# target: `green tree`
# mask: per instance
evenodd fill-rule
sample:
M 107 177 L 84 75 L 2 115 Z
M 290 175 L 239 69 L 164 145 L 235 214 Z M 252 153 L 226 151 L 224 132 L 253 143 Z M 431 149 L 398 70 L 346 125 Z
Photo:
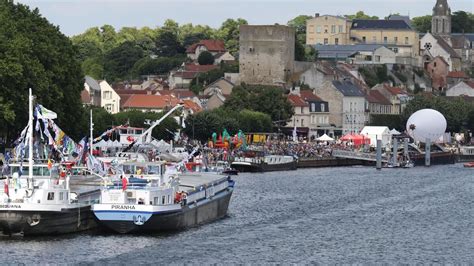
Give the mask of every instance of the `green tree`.
M 414 17 L 412 20 L 412 25 L 415 29 L 418 32 L 423 33 L 430 32 L 431 30 L 432 15 L 426 15 L 424 16 Z
M 239 49 L 239 37 L 240 33 L 239 28 L 242 25 L 246 25 L 249 23 L 245 19 L 240 18 L 236 19 L 228 19 L 222 23 L 221 27 L 217 30 L 215 38 L 217 39 L 224 40 L 225 46 L 226 48 L 231 54 L 236 55 Z
M 144 57 L 136 62 L 133 67 L 131 71 L 133 77 L 136 78 L 142 75 L 147 75 L 154 74 L 152 75 L 161 74 L 166 74 L 170 72 L 174 68 L 183 63 L 184 57 L 161 57 L 154 59 L 148 57 Z
M 134 65 L 139 59 L 143 58 L 143 52 L 142 48 L 138 46 L 131 42 L 126 42 L 122 44 L 106 53 L 104 59 L 104 70 L 105 78 L 109 81 L 115 81 L 121 79 L 126 79 L 132 76 L 131 70 Z
M 70 40 L 60 32 L 58 27 L 54 26 L 41 16 L 38 9 L 30 10 L 27 6 L 11 1 L 1 0 L 0 5 L 0 133 L 9 139 L 16 138 L 19 133 L 26 125 L 28 118 L 28 88 L 32 88 L 38 102 L 55 111 L 58 115 L 57 124 L 73 138 L 78 138 L 84 130 L 82 126 L 83 109 L 80 100 L 80 93 L 83 88 L 83 76 L 80 65 L 77 59 L 77 51 L 72 45 Z
M 312 18 L 312 16 L 306 15 L 300 15 L 287 22 L 287 25 L 291 27 L 295 28 L 296 34 L 306 34 L 306 21 Z
M 198 61 L 199 65 L 212 65 L 214 62 L 214 57 L 211 53 L 207 51 L 204 51 L 200 53 L 198 57 Z
M 473 33 L 474 31 L 474 14 L 469 12 L 461 11 L 457 11 L 452 14 L 452 32 L 457 33 Z
M 156 54 L 159 56 L 168 57 L 172 57 L 184 52 L 184 48 L 179 42 L 177 38 L 177 36 L 173 31 L 169 30 L 164 31 L 164 30 L 160 32 L 160 33 L 156 40 Z
M 364 11 L 359 11 L 355 14 L 349 15 L 345 15 L 346 18 L 351 19 L 370 19 L 377 20 L 380 18 L 377 16 L 371 16 L 364 13 Z

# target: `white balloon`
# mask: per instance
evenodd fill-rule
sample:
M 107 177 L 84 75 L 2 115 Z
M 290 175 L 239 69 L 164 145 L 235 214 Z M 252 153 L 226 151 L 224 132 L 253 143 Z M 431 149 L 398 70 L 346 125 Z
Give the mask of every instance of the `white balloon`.
M 427 138 L 432 142 L 437 140 L 443 135 L 446 130 L 447 122 L 444 116 L 439 112 L 435 110 L 431 109 L 422 109 L 412 114 L 408 120 L 406 126 L 407 131 L 410 136 L 416 141 L 425 142 Z

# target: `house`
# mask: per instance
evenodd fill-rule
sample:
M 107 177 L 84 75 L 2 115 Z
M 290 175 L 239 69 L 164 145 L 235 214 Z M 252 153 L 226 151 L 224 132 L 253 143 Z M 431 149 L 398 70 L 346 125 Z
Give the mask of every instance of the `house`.
M 223 95 L 230 95 L 232 92 L 232 90 L 235 86 L 232 82 L 224 78 L 220 78 L 218 79 L 212 83 L 206 86 L 203 93 L 205 95 L 209 95 L 215 93 L 213 92 L 217 92 Z
M 313 139 L 324 134 L 327 134 L 334 137 L 334 126 L 330 125 L 329 120 L 329 115 L 330 111 L 328 102 L 321 99 L 321 98 L 314 94 L 313 90 L 301 90 L 299 92 L 300 96 L 309 106 L 310 119 L 309 128 L 309 138 Z
M 219 65 L 222 63 L 230 63 L 235 62 L 235 57 L 231 55 L 227 50 L 226 52 L 224 52 L 218 53 L 214 55 L 214 63 L 215 65 Z
M 225 43 L 221 40 L 201 40 L 200 42 L 193 44 L 186 49 L 186 53 L 189 58 L 193 60 L 197 60 L 200 54 L 204 51 L 210 52 L 214 57 L 218 54 L 224 54 L 228 51 L 225 48 Z M 233 59 L 230 60 L 236 60 L 229 54 L 224 57 L 224 58 L 228 58 L 232 57 Z
M 292 130 L 296 127 L 298 134 L 308 138 L 310 118 L 309 106 L 307 102 L 298 95 L 294 94 L 288 94 L 288 100 L 293 107 L 294 111 L 294 115 L 293 116 L 286 126 L 287 131 Z
M 207 110 L 212 110 L 220 107 L 223 106 L 228 96 L 225 96 L 219 93 L 211 93 L 213 94 L 203 95 L 200 98 L 202 106 Z
M 426 62 L 425 65 L 425 69 L 431 79 L 431 88 L 440 92 L 445 90 L 447 87 L 447 78 L 449 71 L 449 63 L 441 56 L 437 56 L 430 61 L 431 62 Z
M 171 95 L 151 95 L 137 94 L 133 94 L 128 98 L 126 102 L 123 103 L 122 108 L 124 110 L 139 110 L 145 112 L 151 111 L 152 112 L 161 112 L 165 110 L 165 109 L 169 109 L 177 105 L 180 101 L 179 99 Z
M 459 83 L 446 90 L 446 96 L 463 96 L 474 97 L 474 81 L 460 81 Z
M 201 73 L 205 73 L 212 70 L 219 68 L 219 66 L 215 65 L 205 65 L 185 64 L 185 65 L 173 71 L 171 71 L 168 80 L 170 89 L 181 88 L 189 88 L 192 80 L 196 77 Z
M 406 105 L 412 97 L 407 93 L 407 91 L 399 87 L 392 87 L 386 84 L 378 84 L 372 88 L 372 90 L 376 90 L 380 92 L 383 96 L 389 100 L 392 106 L 391 109 L 391 114 L 401 114 L 401 112 L 405 109 Z
M 391 50 L 381 45 L 375 44 L 359 44 L 357 45 L 316 45 L 315 48 L 318 52 L 318 58 L 325 60 L 337 60 L 344 61 L 348 62 L 352 64 L 361 64 L 365 65 L 370 64 L 396 64 L 396 54 Z
M 422 55 L 424 63 L 429 62 L 435 57 L 440 56 L 448 63 L 449 67 L 449 71 L 460 71 L 462 66 L 461 58 L 451 46 L 443 37 L 429 33 L 426 33 L 420 40 L 420 55 Z
M 369 111 L 370 115 L 377 114 L 392 114 L 392 105 L 390 101 L 381 93 L 377 90 L 371 90 L 368 92 L 367 99 L 369 107 Z
M 104 80 L 96 80 L 89 76 L 85 76 L 85 80 L 83 93 L 81 93 L 81 100 L 83 100 L 83 103 L 104 108 L 107 112 L 114 114 L 120 112 L 120 97 L 110 85 Z M 86 101 L 89 100 L 89 102 Z
M 334 125 L 334 131 L 336 135 L 358 132 L 362 129 L 366 122 L 366 116 L 365 112 L 366 108 L 366 102 L 365 95 L 362 88 L 348 80 L 334 80 L 324 82 L 322 86 L 315 88 L 316 95 L 327 101 L 331 109 L 329 117 L 329 124 Z
M 463 71 L 452 71 L 447 74 L 447 84 L 448 88 L 453 86 L 457 84 L 462 81 L 467 81 L 471 78 Z
M 350 44 L 349 33 L 350 33 L 351 21 L 345 17 L 328 15 L 321 15 L 317 12 L 314 17 L 306 21 L 306 45 L 314 45 L 318 44 L 325 45 L 343 45 Z

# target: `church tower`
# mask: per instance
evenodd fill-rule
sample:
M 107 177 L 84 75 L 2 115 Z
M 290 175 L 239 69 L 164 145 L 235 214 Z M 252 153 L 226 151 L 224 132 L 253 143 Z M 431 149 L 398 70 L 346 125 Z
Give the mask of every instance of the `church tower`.
M 449 6 L 448 5 L 447 0 L 437 0 L 436 4 L 433 9 L 432 22 L 432 28 L 431 32 L 432 34 L 441 36 L 445 37 L 449 37 L 451 33 L 451 10 Z

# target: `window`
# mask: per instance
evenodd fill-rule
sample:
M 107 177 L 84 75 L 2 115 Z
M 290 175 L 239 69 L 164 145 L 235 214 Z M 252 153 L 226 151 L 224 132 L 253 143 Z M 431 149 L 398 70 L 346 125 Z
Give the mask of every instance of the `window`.
M 398 37 L 394 37 L 394 42 L 395 44 L 398 43 Z
M 384 40 L 385 45 L 388 41 L 388 37 L 385 36 L 384 39 Z
M 321 106 L 321 112 L 325 112 L 325 106 L 322 102 L 320 108 Z
M 301 109 L 301 114 L 305 113 L 304 112 L 304 107 L 300 107 Z
M 54 200 L 54 192 L 49 192 L 47 196 L 47 200 L 51 201 Z
M 165 203 L 165 201 L 166 197 L 164 196 L 162 196 L 162 205 L 166 204 Z
M 337 38 L 335 38 L 335 45 L 338 45 L 339 43 L 339 39 Z
M 62 201 L 64 197 L 64 193 L 62 192 L 60 192 L 59 195 L 59 200 Z
M 109 91 L 105 91 L 103 97 L 105 99 L 112 99 L 112 92 Z
M 380 62 L 380 56 L 375 56 L 375 60 L 376 62 Z
M 328 39 L 326 38 L 324 38 L 324 45 L 328 45 Z
M 249 53 L 250 51 L 251 53 L 255 51 L 256 50 L 252 47 L 250 47 L 249 49 Z
M 399 53 L 397 52 L 399 51 L 397 47 L 395 47 L 394 49 L 393 47 L 393 52 L 395 53 Z
M 321 26 L 317 26 L 316 28 L 316 32 L 319 33 L 321 33 Z
M 314 112 L 315 112 L 315 103 L 311 103 L 311 111 Z
M 113 104 L 107 104 L 106 103 L 105 108 L 108 112 L 112 112 L 113 110 Z
M 366 43 L 366 37 L 364 35 L 362 38 L 362 42 L 365 43 Z
M 336 25 L 332 25 L 331 28 L 331 33 L 336 33 Z
M 438 66 L 437 65 L 436 61 L 435 63 L 434 61 L 434 67 Z
M 343 26 L 341 25 L 339 25 L 339 33 L 342 33 L 343 31 Z
M 168 204 L 171 204 L 171 196 L 169 195 L 167 196 L 168 200 Z
M 408 46 L 409 42 L 409 37 L 405 37 L 405 44 L 407 44 Z
M 301 119 L 301 125 L 303 128 L 304 124 L 304 119 Z

